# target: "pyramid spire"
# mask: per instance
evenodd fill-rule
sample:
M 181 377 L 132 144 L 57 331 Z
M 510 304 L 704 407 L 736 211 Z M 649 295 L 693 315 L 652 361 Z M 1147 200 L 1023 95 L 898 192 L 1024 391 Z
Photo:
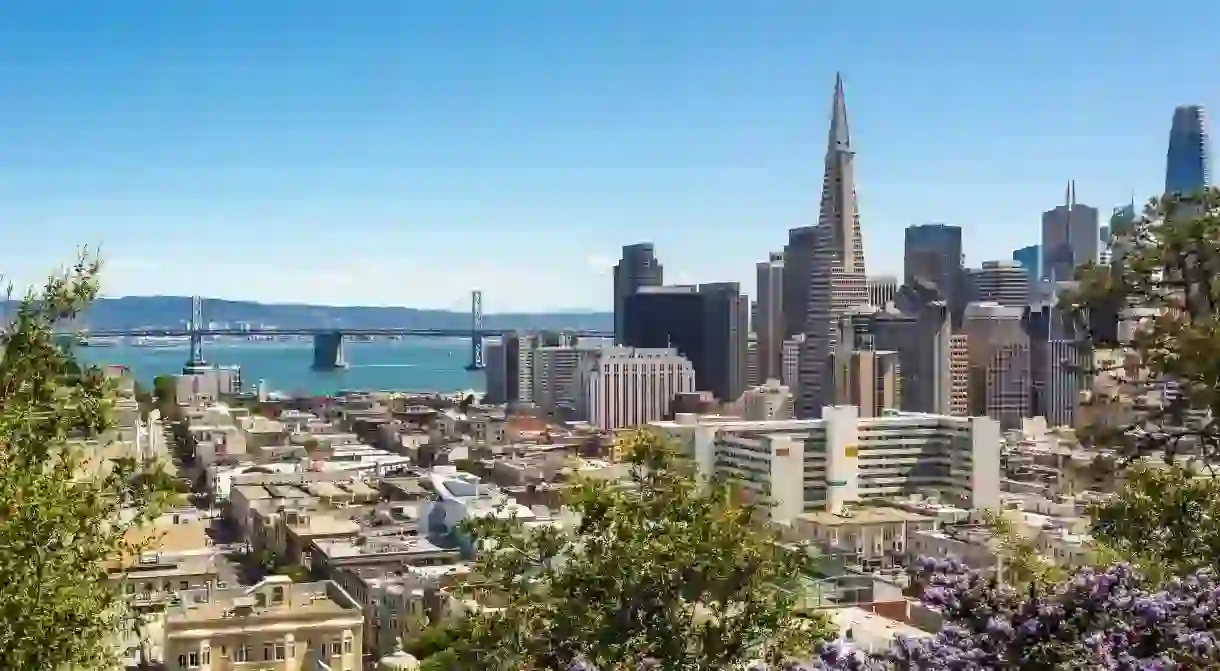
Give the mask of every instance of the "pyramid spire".
M 831 122 L 829 132 L 828 151 L 851 151 L 850 136 L 843 84 L 841 73 L 836 73 L 836 78 L 832 106 Z

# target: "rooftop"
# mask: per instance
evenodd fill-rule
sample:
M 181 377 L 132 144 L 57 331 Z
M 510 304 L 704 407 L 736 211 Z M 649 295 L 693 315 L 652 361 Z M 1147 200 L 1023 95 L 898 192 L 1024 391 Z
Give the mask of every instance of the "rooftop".
M 167 612 L 166 627 L 178 629 L 207 626 L 224 627 L 232 619 L 234 627 L 249 626 L 252 619 L 316 615 L 346 615 L 362 621 L 361 607 L 336 584 L 330 581 L 307 583 L 294 583 L 287 576 L 270 576 L 255 586 L 208 590 L 198 590 L 184 594 L 181 604 L 171 607 Z

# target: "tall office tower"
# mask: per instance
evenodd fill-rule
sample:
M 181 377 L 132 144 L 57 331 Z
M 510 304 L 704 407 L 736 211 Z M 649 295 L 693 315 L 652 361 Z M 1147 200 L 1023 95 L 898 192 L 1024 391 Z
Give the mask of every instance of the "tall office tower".
M 1013 251 L 1011 259 L 1021 265 L 1025 270 L 1028 277 L 1031 292 L 1032 294 L 1033 288 L 1042 277 L 1041 262 L 1041 245 L 1031 245 Z
M 738 283 L 716 283 L 696 286 L 654 286 L 642 287 L 626 300 L 624 307 L 624 346 L 648 349 L 673 348 L 692 363 L 696 372 L 697 390 L 712 392 L 721 401 L 736 401 L 745 387 L 748 307 L 748 298 L 741 295 Z
M 951 316 L 948 306 L 942 301 L 934 301 L 927 304 L 915 315 L 886 311 L 879 312 L 872 316 L 870 328 L 875 349 L 898 351 L 901 363 L 901 409 L 908 411 L 948 415 L 952 407 L 953 391 L 953 374 Z
M 762 383 L 759 370 L 759 345 L 758 338 L 756 333 L 750 332 L 748 336 L 746 354 L 746 386 L 751 387 L 756 386 Z
M 798 386 L 799 380 L 800 360 L 802 353 L 805 349 L 806 334 L 797 334 L 783 340 L 781 351 L 781 371 L 780 382 L 799 395 L 799 390 Z
M 722 402 L 732 402 L 738 400 L 746 387 L 746 359 L 748 339 L 749 298 L 740 293 L 740 285 L 734 282 L 702 283 L 697 290 L 703 298 L 703 324 L 705 343 L 705 367 L 701 373 L 709 384 L 701 389 L 710 391 Z
M 782 298 L 782 310 L 785 339 L 806 332 L 808 300 L 814 257 L 816 255 L 819 229 L 816 225 L 789 229 L 789 240 L 783 251 L 784 264 Z
M 757 335 L 758 379 L 754 384 L 760 384 L 764 380 L 780 378 L 781 347 L 785 336 L 784 317 L 784 293 L 785 261 L 782 253 L 772 253 L 768 261 L 758 263 L 756 267 L 756 300 L 757 309 L 751 328 Z
M 802 355 L 800 363 L 798 417 L 818 416 L 825 405 L 824 370 L 834 346 L 835 316 L 850 308 L 868 303 L 865 258 L 854 177 L 854 153 L 851 148 L 847 113 L 842 78 L 836 76 L 816 240 L 816 252 L 812 259 L 805 328 L 808 357 Z
M 950 338 L 950 368 L 951 378 L 950 401 L 950 416 L 970 416 L 969 390 L 970 386 L 969 367 L 969 337 L 963 333 L 953 333 Z
M 637 292 L 639 288 L 647 286 L 659 286 L 663 284 L 663 266 L 655 257 L 653 243 L 640 243 L 622 247 L 622 258 L 615 266 L 613 272 L 614 289 L 615 343 L 623 344 L 624 329 L 623 325 L 624 315 L 624 306 L 627 298 Z
M 964 316 L 962 331 L 967 338 L 968 356 L 968 378 L 969 414 L 973 416 L 986 414 L 996 419 L 1001 418 L 988 414 L 988 372 L 998 352 L 1005 346 L 1020 345 L 1028 350 L 1029 340 L 1023 324 L 1024 307 L 1001 305 L 997 303 L 972 303 L 967 306 Z
M 583 420 L 588 418 L 587 397 L 584 392 L 591 361 L 601 354 L 600 348 L 576 346 L 541 346 L 534 349 L 533 401 L 544 413 L 567 420 Z
M 603 430 L 611 430 L 642 425 L 665 418 L 670 414 L 675 396 L 695 391 L 695 371 L 690 362 L 672 349 L 641 349 L 616 347 L 602 351 L 589 360 L 590 371 L 585 378 L 586 404 L 591 425 Z
M 1203 108 L 1197 105 L 1186 105 L 1175 108 L 1169 138 L 1166 163 L 1165 192 L 1170 193 L 1178 192 L 1191 193 L 1210 186 L 1210 149 L 1205 116 Z
M 1030 291 L 1031 287 L 1027 270 L 1017 261 L 986 261 L 977 269 L 971 269 L 972 280 L 976 301 L 981 302 L 995 302 L 1003 305 L 1024 306 L 1030 304 Z
M 1101 226 L 1099 230 L 1099 265 L 1109 266 L 1111 262 L 1112 245 L 1113 239 L 1110 226 Z
M 867 284 L 870 304 L 879 308 L 884 308 L 888 304 L 894 300 L 898 290 L 898 285 L 897 278 L 890 276 L 873 276 L 867 279 Z
M 1039 306 L 1026 313 L 1024 324 L 1030 343 L 1030 376 L 1033 395 L 1032 408 L 1034 413 L 1046 417 L 1048 424 L 1055 426 L 1074 426 L 1076 409 L 1082 392 L 1088 389 L 1088 367 L 1092 360 L 1092 352 L 1078 335 L 1070 320 L 1056 306 Z
M 1042 213 L 1042 278 L 1054 281 L 1068 281 L 1074 278 L 1076 268 L 1083 264 L 1097 261 L 1099 242 L 1099 217 L 1097 209 L 1077 202 L 1075 184 L 1073 180 L 1067 186 L 1064 204 Z
M 939 292 L 940 298 L 952 308 L 965 302 L 960 295 L 963 276 L 962 236 L 960 227 L 941 224 L 925 224 L 908 227 L 905 232 L 904 245 L 904 284 L 920 284 L 933 287 Z
M 985 390 L 985 412 L 987 416 L 999 422 L 1004 429 L 1020 427 L 1022 418 L 1031 416 L 1032 389 L 1030 375 L 1031 365 L 1030 348 L 1028 344 L 1014 343 L 998 347 L 986 369 Z

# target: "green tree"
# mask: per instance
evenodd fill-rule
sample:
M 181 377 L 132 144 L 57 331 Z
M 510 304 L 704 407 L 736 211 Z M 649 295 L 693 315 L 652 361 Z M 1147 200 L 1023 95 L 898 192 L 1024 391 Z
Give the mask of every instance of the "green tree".
M 1035 542 L 1023 536 L 1009 519 L 1000 515 L 986 513 L 985 522 L 995 535 L 996 545 L 995 551 L 998 557 L 1000 578 L 1007 584 L 1021 588 L 1050 586 L 1060 581 L 1066 576 L 1066 571 L 1052 561 L 1045 558 Z
M 107 566 L 132 549 L 124 537 L 153 513 L 162 495 L 159 477 L 136 477 L 152 467 L 128 458 L 114 459 L 102 469 L 86 470 L 91 456 L 82 445 L 96 445 L 113 425 L 114 387 L 97 367 L 80 365 L 69 350 L 56 344 L 56 331 L 63 328 L 98 295 L 98 263 L 85 256 L 72 268 L 26 296 L 0 336 L 0 532 L 0 604 L 4 626 L 0 628 L 0 669 L 107 668 L 116 662 L 113 645 L 126 617 L 122 598 Z
M 1106 402 L 1122 410 L 1121 421 L 1099 421 L 1081 435 L 1088 444 L 1117 450 L 1126 462 L 1152 455 L 1170 462 L 1181 456 L 1194 456 L 1210 464 L 1220 457 L 1220 332 L 1220 190 L 1211 189 L 1192 194 L 1171 194 L 1149 201 L 1141 217 L 1129 222 L 1115 217 L 1114 260 L 1110 266 L 1090 266 L 1080 269 L 1078 289 L 1067 293 L 1061 302 L 1085 336 L 1081 344 L 1092 352 L 1099 348 L 1122 348 L 1121 362 L 1108 368 L 1090 367 L 1085 377 L 1101 374 L 1115 378 L 1116 393 L 1125 403 Z M 1132 337 L 1119 343 L 1111 326 L 1121 317 Z
M 799 583 L 807 562 L 805 554 L 784 548 L 773 534 L 757 524 L 757 504 L 740 502 L 724 482 L 701 483 L 688 461 L 678 458 L 664 439 L 651 432 L 636 432 L 619 439 L 632 471 L 629 484 L 582 481 L 566 491 L 568 509 L 580 516 L 565 529 L 550 525 L 529 526 L 505 514 L 471 522 L 467 528 L 481 550 L 470 580 L 457 590 L 464 598 L 497 598 L 499 609 L 483 609 L 471 616 L 453 649 L 464 668 L 503 669 L 563 669 L 580 661 L 598 669 L 634 668 L 644 659 L 660 660 L 664 667 L 696 670 L 736 668 L 758 658 L 776 662 L 809 652 L 828 636 L 829 625 L 822 617 L 802 617 L 797 611 Z
M 1220 566 L 1220 481 L 1210 475 L 1202 475 L 1180 465 L 1161 467 L 1154 465 L 1139 465 L 1130 470 L 1124 487 L 1115 498 L 1092 508 L 1091 532 L 1103 549 L 1134 563 L 1151 579 L 1158 580 L 1173 575 L 1185 575 L 1196 569 Z

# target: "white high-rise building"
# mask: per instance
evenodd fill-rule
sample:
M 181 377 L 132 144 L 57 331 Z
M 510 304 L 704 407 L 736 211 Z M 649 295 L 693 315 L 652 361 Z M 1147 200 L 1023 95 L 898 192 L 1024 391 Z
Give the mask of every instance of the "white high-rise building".
M 695 391 L 695 371 L 690 361 L 673 349 L 642 349 L 623 347 L 616 347 L 601 352 L 589 362 L 590 369 L 585 378 L 586 404 L 590 423 L 604 431 L 642 425 L 662 419 L 670 413 L 676 395 Z
M 821 419 L 801 420 L 750 421 L 680 414 L 672 421 L 651 424 L 671 437 L 691 456 L 702 474 L 730 476 L 770 505 L 771 520 L 785 523 L 804 513 L 826 510 L 837 513 L 853 503 L 911 495 L 937 495 L 945 502 L 976 510 L 1000 511 L 1001 453 L 1002 439 L 999 422 L 985 417 L 966 418 L 932 414 L 895 412 L 876 417 L 860 417 L 855 406 L 832 406 L 821 409 Z
M 806 351 L 801 355 L 798 391 L 797 416 L 815 417 L 827 400 L 825 369 L 835 345 L 837 315 L 849 309 L 869 303 L 864 251 L 854 178 L 854 155 L 851 146 L 842 78 L 836 77 L 817 232 L 810 265 L 806 326 Z

